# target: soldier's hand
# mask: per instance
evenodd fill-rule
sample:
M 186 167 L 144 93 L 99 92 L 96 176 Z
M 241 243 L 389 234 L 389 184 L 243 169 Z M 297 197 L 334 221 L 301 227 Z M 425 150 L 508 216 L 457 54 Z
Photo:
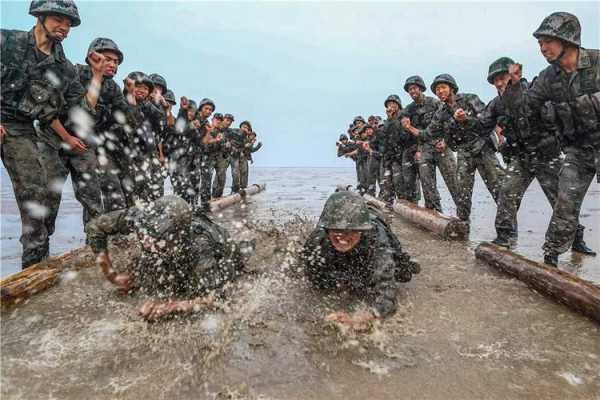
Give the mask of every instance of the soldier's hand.
M 188 101 L 187 97 L 183 96 L 180 99 L 180 107 L 185 110 L 187 110 L 189 104 Z
M 520 81 L 522 77 L 522 65 L 519 63 L 514 63 L 516 64 L 511 64 L 509 67 L 509 73 L 511 80 L 512 83 L 516 83 Z
M 200 122 L 196 119 L 195 119 L 191 122 L 192 124 L 195 129 L 199 129 L 201 126 Z
M 0 143 L 2 143 L 5 135 L 7 134 L 7 132 L 4 126 L 0 124 Z
M 467 115 L 465 111 L 461 108 L 459 108 L 455 111 L 454 115 L 454 119 L 458 121 L 459 122 L 463 122 L 467 119 Z
M 71 150 L 72 150 L 78 153 L 82 153 L 86 151 L 87 149 L 87 145 L 77 137 L 71 136 L 67 141 L 67 143 Z
M 126 77 L 123 81 L 124 85 L 126 89 L 129 94 L 133 94 L 135 87 L 135 82 L 133 79 Z
M 408 117 L 404 117 L 401 119 L 401 123 L 403 127 L 404 128 L 408 130 L 411 126 L 411 122 L 409 118 Z
M 435 145 L 436 150 L 441 153 L 445 151 L 446 149 L 446 144 L 444 140 L 439 140 Z
M 343 325 L 356 331 L 364 331 L 369 329 L 373 320 L 375 320 L 375 315 L 368 311 L 358 311 L 353 314 L 349 314 L 345 312 L 336 312 L 329 314 L 326 318 L 327 321 L 337 323 Z
M 417 151 L 415 154 L 414 158 L 417 162 L 421 160 L 421 155 L 422 155 L 421 151 Z
M 132 286 L 131 277 L 127 274 L 122 274 L 124 273 L 120 274 L 117 274 L 113 281 L 113 282 L 119 289 L 121 291 L 125 293 L 129 292 L 131 290 Z
M 177 303 L 175 302 L 163 303 L 151 300 L 147 300 L 140 309 L 139 313 L 145 320 L 150 321 L 156 321 L 161 318 L 177 311 Z
M 108 65 L 106 58 L 103 54 L 93 51 L 88 56 L 88 60 L 91 68 L 94 75 L 99 76 L 97 75 L 103 76 Z

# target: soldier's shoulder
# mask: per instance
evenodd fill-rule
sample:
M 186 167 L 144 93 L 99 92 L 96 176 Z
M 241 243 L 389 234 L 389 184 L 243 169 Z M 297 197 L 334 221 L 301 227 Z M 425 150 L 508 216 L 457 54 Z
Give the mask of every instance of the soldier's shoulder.
M 26 44 L 28 36 L 28 32 L 19 30 L 0 29 L 0 44 L 4 47 L 8 45 L 16 46 L 16 45 L 21 43 Z
M 437 108 L 440 104 L 441 103 L 439 99 L 429 96 L 425 96 L 425 104 L 429 106 L 433 106 L 433 107 Z

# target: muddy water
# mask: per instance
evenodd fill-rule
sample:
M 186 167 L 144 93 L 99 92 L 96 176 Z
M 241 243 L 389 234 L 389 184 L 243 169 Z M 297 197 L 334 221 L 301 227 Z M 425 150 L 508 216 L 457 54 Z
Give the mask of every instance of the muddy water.
M 188 317 L 155 324 L 142 323 L 135 311 L 143 299 L 119 295 L 102 279 L 97 268 L 77 268 L 92 263 L 89 253 L 72 262 L 76 269 L 65 273 L 57 286 L 2 315 L 1 398 L 194 399 L 398 399 L 600 399 L 600 326 L 533 292 L 518 281 L 497 273 L 473 258 L 472 243 L 445 243 L 395 218 L 391 224 L 408 252 L 418 258 L 423 272 L 402 288 L 398 313 L 366 334 L 352 334 L 324 322 L 322 317 L 333 310 L 362 308 L 357 301 L 344 295 L 324 297 L 305 284 L 294 262 L 298 247 L 308 232 L 330 189 L 319 183 L 320 172 L 311 177 L 299 172 L 297 178 L 315 183 L 311 189 L 291 196 L 292 189 L 277 187 L 275 175 L 267 193 L 256 196 L 247 207 L 228 210 L 217 216 L 240 239 L 257 238 L 257 252 L 248 265 L 251 272 L 228 288 L 219 308 Z M 312 199 L 309 206 L 294 210 L 300 196 Z M 490 233 L 483 228 L 474 232 L 482 237 Z M 124 255 L 116 262 L 123 265 L 129 257 Z M 563 268 L 573 262 L 567 254 Z M 491 213 L 476 213 L 478 219 Z M 342 178 L 329 173 L 329 179 Z

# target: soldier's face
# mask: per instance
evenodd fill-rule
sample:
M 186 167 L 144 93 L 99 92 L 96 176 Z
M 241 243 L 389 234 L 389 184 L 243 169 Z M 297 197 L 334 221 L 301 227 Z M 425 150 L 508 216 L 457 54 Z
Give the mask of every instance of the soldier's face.
M 208 118 L 212 113 L 214 109 L 213 108 L 210 104 L 203 105 L 200 111 L 202 118 Z
M 408 88 L 408 92 L 412 99 L 415 100 L 415 101 L 419 99 L 422 93 L 422 91 L 420 87 L 416 85 L 410 85 Z
M 251 132 L 248 126 L 244 124 L 244 125 L 241 126 L 240 129 L 242 131 L 246 134 L 249 134 Z
M 499 73 L 494 77 L 493 82 L 493 83 L 497 90 L 499 94 L 503 94 L 509 81 L 510 81 L 510 75 L 507 73 Z
M 113 52 L 109 51 L 103 51 L 102 53 L 104 56 L 106 60 L 106 66 L 107 64 L 105 71 L 104 76 L 111 78 L 115 76 L 118 70 L 119 60 L 119 58 L 117 54 Z
M 443 102 L 447 102 L 450 98 L 451 94 L 451 88 L 448 84 L 444 83 L 439 83 L 435 88 L 435 93 L 438 98 Z
M 549 37 L 542 36 L 538 40 L 539 47 L 542 54 L 548 62 L 552 62 L 557 60 L 560 56 L 563 50 L 563 43 L 559 40 Z
M 216 128 L 220 128 L 222 125 L 223 119 L 213 118 L 212 122 L 212 126 Z
M 233 122 L 234 121 L 229 118 L 226 118 L 223 120 L 223 124 L 224 128 L 229 128 Z
M 359 120 L 360 121 L 356 121 L 355 126 L 357 128 L 362 128 L 365 124 L 364 122 Z
M 373 135 L 374 131 L 372 127 L 368 127 L 365 131 L 365 133 L 367 137 L 367 138 L 371 138 Z
M 388 103 L 386 105 L 386 115 L 391 116 L 396 114 L 399 110 L 399 105 L 394 101 L 388 101 Z
M 194 109 L 188 109 L 187 114 L 188 120 L 191 121 L 195 118 L 196 110 Z
M 360 240 L 362 235 L 360 231 L 350 230 L 328 230 L 328 236 L 332 244 L 336 251 L 344 253 L 350 251 L 356 247 Z
M 148 86 L 144 84 L 136 84 L 135 87 L 134 92 L 134 96 L 136 100 L 137 101 L 141 101 L 145 100 L 148 96 L 150 92 L 150 90 Z
M 68 17 L 57 15 L 49 15 L 45 17 L 43 24 L 49 33 L 52 39 L 59 41 L 63 40 L 67 37 L 69 32 L 71 28 L 72 21 Z

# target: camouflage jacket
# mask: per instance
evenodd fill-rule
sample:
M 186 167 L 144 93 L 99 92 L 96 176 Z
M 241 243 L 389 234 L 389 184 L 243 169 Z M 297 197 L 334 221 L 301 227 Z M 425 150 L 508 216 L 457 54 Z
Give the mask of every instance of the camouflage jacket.
M 245 146 L 246 137 L 240 129 L 228 129 L 226 133 L 226 137 L 230 144 L 231 148 L 230 155 L 235 158 L 240 158 L 244 150 Z
M 478 118 L 485 108 L 485 105 L 476 94 L 472 94 L 460 93 L 456 95 L 456 103 L 452 107 L 445 103 L 440 104 L 440 107 L 435 112 L 427 129 L 421 132 L 422 140 L 426 142 L 435 142 L 444 139 L 453 151 L 464 150 L 479 153 L 483 148 L 492 149 L 492 144 L 489 136 L 489 132 L 484 131 Z M 453 115 L 458 108 L 462 108 L 467 113 L 467 119 L 463 122 L 459 122 L 454 119 Z
M 409 118 L 412 126 L 422 131 L 426 129 L 430 124 L 435 113 L 440 105 L 440 101 L 432 97 L 427 96 L 423 96 L 424 100 L 423 102 L 411 102 L 403 111 L 403 115 Z M 423 137 L 420 135 L 417 139 L 420 145 L 433 147 L 436 142 L 429 141 L 425 141 Z
M 248 160 L 252 161 L 252 153 L 256 152 L 262 148 L 262 142 L 258 142 L 255 146 L 256 140 L 256 139 L 252 140 L 248 135 L 245 135 L 244 148 L 242 153 L 244 158 Z
M 135 286 L 149 294 L 167 297 L 190 296 L 198 296 L 222 286 L 236 277 L 242 272 L 243 262 L 239 248 L 230 238 L 226 230 L 216 224 L 203 214 L 196 212 L 188 229 L 179 233 L 178 238 L 167 242 L 159 254 L 142 250 L 141 257 L 133 262 L 128 267 L 134 279 Z M 137 227 L 144 214 L 138 207 L 110 212 L 90 221 L 85 228 L 89 244 L 95 253 L 107 251 L 109 235 L 139 233 Z
M 0 34 L 0 43 L 1 51 L 0 55 L 1 65 L 0 79 L 1 83 L 1 122 L 31 122 L 39 119 L 41 127 L 45 127 L 53 120 L 62 116 L 67 116 L 71 108 L 78 106 L 89 112 L 94 113 L 88 106 L 85 97 L 85 91 L 78 78 L 77 71 L 71 62 L 66 58 L 61 43 L 54 44 L 51 55 L 46 55 L 37 49 L 33 33 L 33 29 L 29 32 L 1 29 Z M 53 133 L 47 138 L 56 144 L 61 141 L 59 136 Z
M 337 252 L 331 243 L 324 228 L 318 228 L 313 231 L 305 243 L 301 255 L 301 260 L 308 278 L 312 283 L 321 288 L 330 288 L 345 287 L 363 296 L 380 316 L 386 317 L 394 313 L 397 308 L 397 296 L 399 288 L 399 282 L 406 282 L 410 280 L 418 265 L 410 261 L 410 257 L 402 251 L 400 242 L 380 216 L 373 211 L 369 209 L 373 230 L 364 232 L 358 245 L 352 251 L 345 253 Z
M 411 143 L 412 139 L 408 138 L 414 136 L 405 131 L 401 124 L 401 119 L 402 115 L 400 111 L 399 115 L 387 119 L 384 124 L 383 131 L 384 129 L 384 157 L 386 161 L 392 161 L 394 160 L 401 161 L 403 152 L 407 143 Z
M 568 74 L 556 65 L 550 65 L 540 73 L 538 77 L 528 89 L 522 85 L 512 84 L 507 87 L 504 96 L 510 97 L 515 105 L 523 110 L 527 110 L 525 116 L 539 118 L 545 103 L 550 101 L 554 109 L 554 114 L 560 131 L 561 139 L 566 146 L 572 145 L 579 147 L 591 146 L 600 147 L 600 51 L 595 49 L 588 49 L 580 48 L 576 74 Z

